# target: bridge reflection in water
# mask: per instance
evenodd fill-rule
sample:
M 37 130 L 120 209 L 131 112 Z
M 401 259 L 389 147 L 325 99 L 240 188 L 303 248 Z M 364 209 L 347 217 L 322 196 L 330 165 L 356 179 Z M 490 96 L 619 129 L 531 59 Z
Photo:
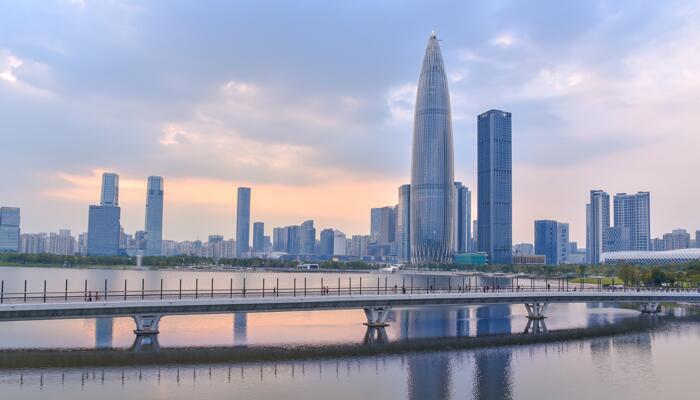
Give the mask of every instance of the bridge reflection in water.
M 100 368 L 89 367 L 49 370 L 19 370 L 3 373 L 2 383 L 28 390 L 35 387 L 47 391 L 59 385 L 65 389 L 73 385 L 100 397 L 101 391 L 122 388 L 127 394 L 162 385 L 169 387 L 184 385 L 204 390 L 213 385 L 231 384 L 238 388 L 267 382 L 285 384 L 297 381 L 303 385 L 321 382 L 321 378 L 336 377 L 329 385 L 342 381 L 358 383 L 367 380 L 403 379 L 403 381 L 390 381 L 385 385 L 402 384 L 409 399 L 453 399 L 467 387 L 471 399 L 508 399 L 514 397 L 514 354 L 524 357 L 535 357 L 536 352 L 565 353 L 571 348 L 579 352 L 584 342 L 541 343 L 536 346 L 504 347 L 458 351 L 439 351 L 408 353 L 397 355 L 345 356 L 331 359 L 243 362 L 231 364 L 203 365 L 199 362 L 189 365 Z M 468 308 L 444 309 L 412 309 L 396 310 L 391 317 L 393 341 L 404 341 L 450 337 L 509 335 L 513 332 L 513 316 L 508 305 L 495 305 Z M 651 357 L 651 335 L 647 333 L 588 340 L 593 364 L 605 371 L 611 362 L 611 348 L 619 352 L 642 351 L 641 357 Z M 247 320 L 245 313 L 233 317 L 235 343 L 246 343 L 248 339 Z M 112 319 L 104 319 L 96 325 L 97 341 L 104 344 L 110 337 Z M 652 367 L 643 373 L 653 382 L 654 372 Z M 405 375 L 392 373 L 396 368 L 406 371 Z M 142 350 L 150 344 L 140 343 Z

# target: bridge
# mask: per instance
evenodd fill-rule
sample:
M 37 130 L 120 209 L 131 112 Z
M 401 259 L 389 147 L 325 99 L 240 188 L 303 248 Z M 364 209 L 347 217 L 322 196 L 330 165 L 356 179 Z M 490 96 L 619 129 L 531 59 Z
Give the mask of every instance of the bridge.
M 638 303 L 642 313 L 656 313 L 661 302 L 700 303 L 700 289 L 604 288 L 600 285 L 592 286 L 570 286 L 558 281 L 556 288 L 548 284 L 544 286 L 517 286 L 489 286 L 473 287 L 465 284 L 443 288 L 404 286 L 381 286 L 378 278 L 376 287 L 352 287 L 352 280 L 344 287 L 339 280 L 337 287 L 322 286 L 314 288 L 298 287 L 295 280 L 292 288 L 280 288 L 278 280 L 276 286 L 251 289 L 242 288 L 234 290 L 232 282 L 228 289 L 214 289 L 213 282 L 210 290 L 182 290 L 164 290 L 162 280 L 160 290 L 145 290 L 145 283 L 141 280 L 141 290 L 127 290 L 126 280 L 123 291 L 94 291 L 68 292 L 68 283 L 64 292 L 46 292 L 46 281 L 43 292 L 26 292 L 15 293 L 5 293 L 3 284 L 0 290 L 0 321 L 12 321 L 111 317 L 132 317 L 135 321 L 137 337 L 157 335 L 160 318 L 167 315 L 214 314 L 230 313 L 357 309 L 365 312 L 367 330 L 380 329 L 376 333 L 381 336 L 390 310 L 394 308 L 417 307 L 488 305 L 499 304 L 523 304 L 527 311 L 528 325 L 525 331 L 546 332 L 545 318 L 548 305 L 552 303 L 586 303 L 591 302 Z

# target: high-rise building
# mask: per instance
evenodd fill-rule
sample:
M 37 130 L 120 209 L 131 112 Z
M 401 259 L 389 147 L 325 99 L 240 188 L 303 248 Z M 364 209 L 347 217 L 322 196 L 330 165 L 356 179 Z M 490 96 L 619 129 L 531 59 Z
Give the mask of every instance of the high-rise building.
M 590 201 L 586 208 L 587 212 L 587 236 L 586 244 L 587 254 L 587 259 L 589 264 L 599 264 L 602 254 L 605 250 L 604 245 L 610 224 L 610 201 L 608 193 L 601 190 L 591 190 L 590 195 Z
M 260 253 L 265 251 L 265 246 L 264 237 L 265 239 L 264 230 L 264 222 L 254 222 L 253 227 L 253 252 Z
M 246 187 L 239 187 L 237 193 L 237 211 L 236 234 L 237 247 L 236 252 L 236 257 L 242 258 L 249 252 L 250 215 L 251 189 Z
M 511 113 L 498 110 L 490 110 L 478 116 L 478 194 L 478 250 L 487 253 L 491 264 L 510 264 L 512 247 L 512 148 Z
M 546 265 L 554 265 L 563 264 L 567 262 L 569 231 L 569 224 L 550 220 L 538 220 L 534 222 L 535 236 L 535 242 L 534 251 L 535 255 L 544 255 Z
M 468 188 L 459 182 L 455 182 L 454 201 L 454 222 L 453 227 L 454 249 L 455 253 L 465 253 L 470 251 L 471 231 L 471 193 Z
M 101 200 L 99 206 L 95 205 L 89 205 L 87 254 L 91 255 L 110 256 L 119 254 L 120 248 L 121 231 L 120 216 L 120 209 L 118 205 L 119 181 L 118 175 L 114 173 L 104 173 L 102 177 Z
M 620 193 L 615 195 L 613 200 L 614 206 L 613 222 L 615 227 L 624 228 L 629 228 L 629 247 L 621 250 L 642 251 L 649 251 L 651 238 L 650 235 L 650 192 L 639 192 L 636 194 L 632 194 Z
M 700 230 L 696 230 L 695 235 L 695 247 L 700 248 Z
M 51 232 L 49 235 L 48 253 L 52 254 L 67 255 L 71 255 L 76 252 L 77 242 L 68 229 L 60 229 L 58 233 Z
M 334 230 L 333 243 L 333 256 L 342 256 L 346 255 L 347 246 L 347 242 L 346 235 L 342 232 L 338 230 Z
M 334 230 L 330 228 L 321 231 L 320 235 L 320 239 L 319 254 L 322 256 L 331 257 L 334 253 Z
M 519 244 L 514 244 L 513 249 L 513 254 L 516 255 L 533 255 L 535 254 L 534 249 L 534 245 L 529 243 L 517 243 Z
M 453 190 L 454 180 L 453 139 L 450 100 L 447 78 L 436 33 L 432 32 L 429 38 L 421 68 L 415 105 L 410 196 L 410 232 L 411 260 L 413 264 L 447 263 L 452 261 L 453 245 L 453 222 L 454 202 Z
M 307 221 L 303 222 L 299 228 L 299 254 L 308 255 L 314 254 L 316 239 L 316 230 L 312 219 Z
M 145 226 L 146 238 L 145 255 L 150 256 L 160 256 L 162 252 L 163 207 L 164 195 L 164 179 L 159 176 L 150 176 L 148 180 L 147 190 L 146 209 Z
M 362 258 L 368 255 L 368 249 L 370 241 L 370 235 L 353 235 L 351 239 L 351 248 L 352 250 L 350 255 L 355 256 Z
M 105 206 L 119 206 L 118 200 L 119 198 L 119 176 L 115 173 L 109 173 L 105 172 L 107 173 L 103 173 L 102 178 L 101 196 L 100 205 Z
M 89 205 L 87 255 L 106 256 L 119 255 L 120 231 L 120 208 L 115 206 L 105 206 Z
M 0 252 L 18 252 L 20 245 L 20 209 L 15 207 L 0 207 Z
M 685 249 L 690 247 L 690 234 L 684 229 L 679 228 L 674 230 L 670 233 L 663 234 L 664 250 L 670 250 Z
M 287 252 L 287 229 L 283 227 L 273 228 L 273 251 L 278 252 Z
M 399 187 L 399 200 L 396 218 L 397 230 L 398 252 L 399 259 L 403 261 L 410 262 L 410 257 L 411 253 L 410 246 L 410 184 L 405 184 Z
M 373 242 L 383 244 L 392 243 L 396 241 L 395 235 L 396 233 L 396 208 L 388 206 L 387 207 L 375 208 L 371 208 L 371 230 L 370 234 Z

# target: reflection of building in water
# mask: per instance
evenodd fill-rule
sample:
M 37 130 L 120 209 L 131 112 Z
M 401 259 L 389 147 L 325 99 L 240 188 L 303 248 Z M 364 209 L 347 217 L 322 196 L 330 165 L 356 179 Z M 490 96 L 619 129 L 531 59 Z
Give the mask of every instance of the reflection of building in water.
M 234 325 L 233 330 L 234 340 L 234 344 L 239 345 L 243 345 L 247 343 L 247 313 L 234 313 Z
M 475 352 L 475 363 L 474 367 L 475 375 L 474 398 L 479 399 L 512 399 L 510 370 L 512 350 L 505 349 L 483 350 Z M 477 308 L 476 312 L 477 318 L 477 336 L 496 334 L 511 334 L 510 305 L 492 305 Z
M 96 318 L 95 323 L 95 348 L 107 348 L 112 347 L 113 339 L 113 318 Z
M 426 309 L 413 309 L 400 311 L 400 317 L 398 322 L 400 327 L 400 339 L 436 338 L 443 337 L 453 337 L 457 335 L 461 336 L 460 331 L 466 332 L 464 335 L 468 334 L 468 309 L 454 309 L 428 308 Z
M 450 362 L 447 353 L 417 353 L 408 357 L 408 389 L 409 399 L 416 400 L 433 399 L 437 400 L 450 398 L 451 385 Z

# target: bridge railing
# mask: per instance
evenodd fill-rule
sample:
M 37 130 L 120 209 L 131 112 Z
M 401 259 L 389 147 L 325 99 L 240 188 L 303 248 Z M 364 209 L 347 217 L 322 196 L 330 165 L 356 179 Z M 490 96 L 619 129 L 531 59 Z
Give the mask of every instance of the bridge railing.
M 5 281 L 0 282 L 0 304 L 80 302 L 128 301 L 149 300 L 188 300 L 199 299 L 296 297 L 350 295 L 355 296 L 385 294 L 427 294 L 438 293 L 451 294 L 543 292 L 563 293 L 590 292 L 700 292 L 697 288 L 629 287 L 622 287 L 572 283 L 559 281 L 555 284 L 535 285 L 533 281 L 528 285 L 481 285 L 463 284 L 434 287 L 432 285 L 414 286 L 413 279 L 407 284 L 389 286 L 386 279 L 382 283 L 379 278 L 370 284 L 359 279 L 354 282 L 351 277 L 346 283 L 340 280 L 324 283 L 323 278 L 320 285 L 308 286 L 306 279 L 294 279 L 291 286 L 280 287 L 278 279 L 257 281 L 253 287 L 246 285 L 245 278 L 241 287 L 234 287 L 232 278 L 227 288 L 215 288 L 213 278 L 209 287 L 200 287 L 197 279 L 194 288 L 183 288 L 181 279 L 177 289 L 165 288 L 161 278 L 159 289 L 146 289 L 145 280 L 140 279 L 140 288 L 129 287 L 128 281 L 124 280 L 123 290 L 113 290 L 105 279 L 103 288 L 96 289 L 85 281 L 83 290 L 68 290 L 70 284 L 66 279 L 64 291 L 48 291 L 46 281 L 43 282 L 43 291 L 27 291 L 27 281 L 24 281 L 24 291 L 5 292 Z

